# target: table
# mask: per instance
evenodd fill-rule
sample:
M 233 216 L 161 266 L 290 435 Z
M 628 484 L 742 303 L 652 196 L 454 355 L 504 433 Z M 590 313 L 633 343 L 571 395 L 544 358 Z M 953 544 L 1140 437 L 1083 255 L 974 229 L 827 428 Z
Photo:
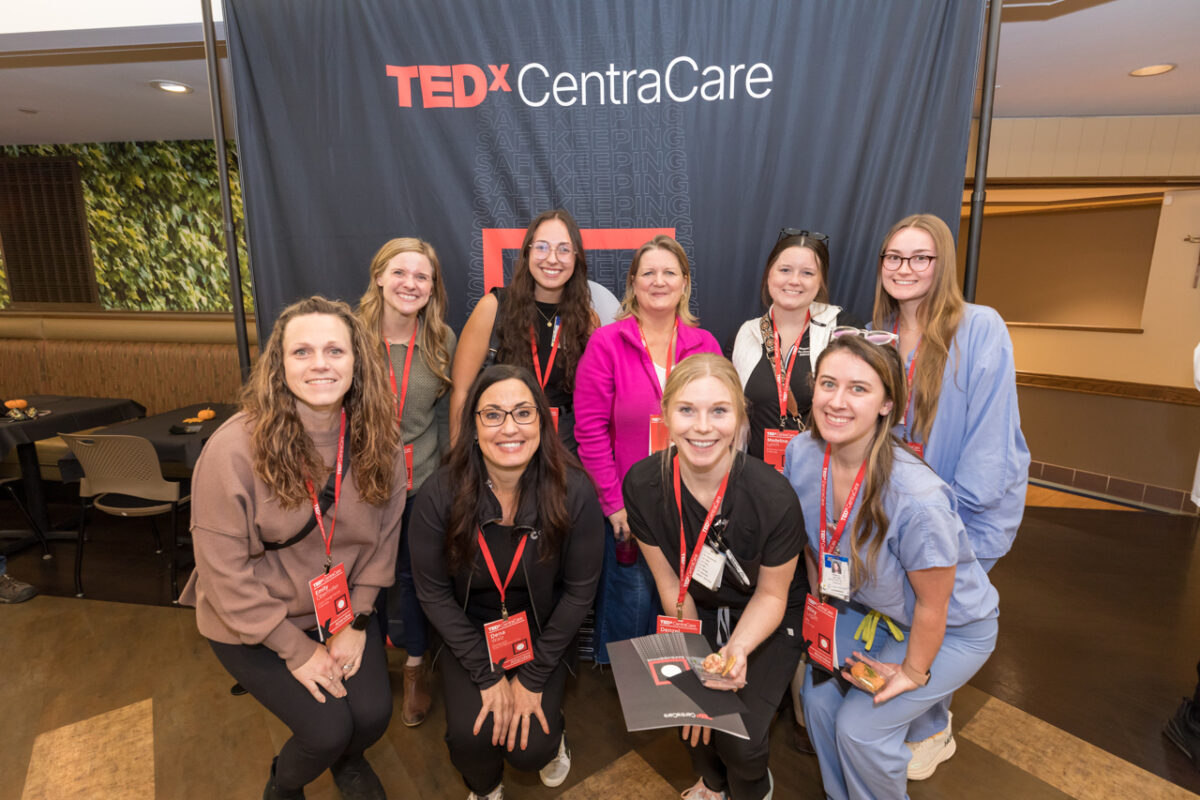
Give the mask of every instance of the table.
M 6 416 L 0 424 L 0 459 L 16 448 L 28 511 L 43 532 L 48 532 L 50 527 L 35 443 L 39 440 L 53 437 L 61 432 L 71 432 L 139 417 L 145 414 L 145 407 L 129 399 L 79 397 L 48 395 L 28 395 L 24 397 L 30 406 L 52 413 L 33 420 L 11 421 Z M 4 549 L 10 551 L 19 549 L 29 542 L 23 540 Z
M 206 441 L 217 429 L 237 411 L 236 405 L 215 403 L 199 403 L 148 417 L 116 423 L 92 433 L 105 435 L 114 434 L 138 436 L 147 439 L 155 449 L 160 462 L 178 463 L 190 468 L 194 466 Z M 174 425 L 181 424 L 183 419 L 195 417 L 199 411 L 207 408 L 215 411 L 215 417 L 200 424 L 200 431 L 192 434 L 172 434 L 169 429 Z M 69 452 L 58 461 L 63 482 L 74 482 L 83 477 L 83 470 L 74 454 Z

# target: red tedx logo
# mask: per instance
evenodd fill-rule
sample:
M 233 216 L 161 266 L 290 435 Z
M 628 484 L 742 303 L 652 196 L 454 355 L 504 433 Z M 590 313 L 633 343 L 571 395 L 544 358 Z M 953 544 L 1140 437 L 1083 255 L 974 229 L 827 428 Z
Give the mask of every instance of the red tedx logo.
M 386 66 L 386 74 L 397 80 L 398 106 L 413 107 L 413 80 L 417 81 L 420 91 L 421 105 L 426 108 L 464 108 L 478 106 L 490 91 L 512 92 L 506 76 L 510 65 L 487 65 L 491 79 L 479 66 L 472 64 L 457 64 L 453 65 L 440 65 Z

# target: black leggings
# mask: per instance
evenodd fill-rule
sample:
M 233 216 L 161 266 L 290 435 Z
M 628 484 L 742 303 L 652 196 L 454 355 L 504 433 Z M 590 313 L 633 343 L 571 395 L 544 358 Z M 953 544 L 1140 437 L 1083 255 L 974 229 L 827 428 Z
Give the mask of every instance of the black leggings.
M 302 789 L 343 756 L 357 757 L 381 737 L 388 727 L 392 711 L 392 697 L 383 645 L 377 631 L 370 629 L 368 633 L 359 671 L 345 682 L 346 697 L 338 699 L 326 694 L 324 703 L 318 703 L 305 687 L 292 675 L 286 664 L 275 652 L 264 646 L 232 645 L 209 640 L 215 654 L 227 671 L 265 707 L 291 729 L 292 737 L 280 749 L 275 770 L 275 783 L 283 791 Z
M 776 711 L 794 673 L 801 654 L 800 628 L 793 625 L 789 615 L 781 625 L 779 630 L 749 656 L 747 671 L 747 685 L 737 693 L 748 709 L 742 717 L 749 736 L 748 741 L 713 729 L 709 745 L 701 743 L 695 748 L 689 746 L 693 769 L 713 791 L 728 791 L 732 800 L 762 800 L 769 790 L 768 767 L 769 748 L 768 733 Z
M 472 732 L 475 721 L 482 707 L 480 689 L 446 647 L 439 656 L 439 670 L 442 678 L 447 724 L 446 740 L 452 763 L 460 771 L 468 788 L 477 795 L 486 795 L 502 781 L 505 759 L 517 770 L 528 771 L 540 770 L 556 756 L 563 731 L 562 707 L 567 671 L 562 661 L 552 673 L 542 690 L 542 709 L 550 729 L 549 735 L 543 732 L 539 721 L 533 717 L 526 750 L 521 750 L 519 743 L 510 753 L 504 745 L 494 747 L 491 743 L 494 716 L 488 715 L 477 736 Z

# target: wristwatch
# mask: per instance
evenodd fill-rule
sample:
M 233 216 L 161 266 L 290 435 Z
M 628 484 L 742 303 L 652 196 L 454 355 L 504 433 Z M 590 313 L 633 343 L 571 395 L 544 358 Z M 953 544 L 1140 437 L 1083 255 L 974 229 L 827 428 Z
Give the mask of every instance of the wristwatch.
M 351 624 L 352 629 L 360 631 L 366 630 L 369 624 L 370 618 L 370 613 L 360 613 L 355 616 Z

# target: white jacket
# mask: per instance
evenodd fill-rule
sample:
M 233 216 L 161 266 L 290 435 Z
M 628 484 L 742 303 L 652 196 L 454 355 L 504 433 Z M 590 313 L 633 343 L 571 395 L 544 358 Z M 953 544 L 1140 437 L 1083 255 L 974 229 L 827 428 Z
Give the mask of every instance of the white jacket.
M 762 357 L 763 338 L 760 321 L 762 317 L 755 317 L 745 322 L 740 328 L 735 341 L 732 356 L 732 360 L 744 389 L 751 374 Z M 830 340 L 832 331 L 837 325 L 837 316 L 842 311 L 841 307 L 814 302 L 810 306 L 811 317 L 809 324 L 810 363 L 809 371 L 814 372 L 817 359 Z

